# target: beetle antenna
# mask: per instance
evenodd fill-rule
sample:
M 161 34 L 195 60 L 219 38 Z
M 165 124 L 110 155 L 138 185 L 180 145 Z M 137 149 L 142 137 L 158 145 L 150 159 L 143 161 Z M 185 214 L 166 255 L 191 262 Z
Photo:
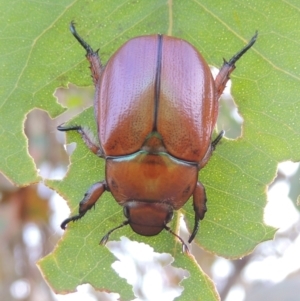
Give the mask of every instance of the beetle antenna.
M 94 53 L 94 52 L 90 45 L 81 38 L 77 32 L 75 28 L 75 23 L 73 20 L 70 24 L 70 30 L 73 35 L 82 46 L 87 52 L 89 54 Z
M 181 237 L 171 230 L 170 227 L 169 227 L 165 225 L 164 229 L 165 227 L 165 231 L 166 230 L 179 239 L 182 244 L 182 249 L 183 253 L 191 254 L 190 253 L 190 252 L 188 247 Z
M 111 233 L 120 228 L 129 224 L 129 221 L 127 220 L 125 221 L 120 225 L 114 228 L 109 231 L 108 232 L 101 240 L 99 244 L 101 245 L 105 245 L 107 242 Z

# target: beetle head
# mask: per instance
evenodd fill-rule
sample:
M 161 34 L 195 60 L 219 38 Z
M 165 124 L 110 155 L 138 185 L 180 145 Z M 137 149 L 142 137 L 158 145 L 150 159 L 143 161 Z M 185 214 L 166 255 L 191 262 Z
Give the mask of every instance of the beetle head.
M 165 228 L 167 223 L 170 222 L 173 217 L 173 207 L 165 203 L 159 203 L 136 201 L 128 201 L 124 207 L 124 214 L 128 221 L 133 231 L 140 235 L 147 236 L 151 236 L 156 235 L 161 232 Z
M 125 217 L 128 219 L 122 223 L 122 224 L 112 229 L 101 239 L 100 244 L 105 245 L 108 240 L 111 233 L 117 229 L 129 224 L 134 232 L 141 235 L 146 236 L 153 236 L 158 234 L 164 229 L 166 230 L 176 237 L 182 242 L 183 252 L 189 253 L 189 249 L 181 237 L 171 230 L 167 225 L 168 221 L 169 223 L 173 217 L 173 207 L 165 203 L 155 203 L 139 201 L 127 201 L 123 208 Z

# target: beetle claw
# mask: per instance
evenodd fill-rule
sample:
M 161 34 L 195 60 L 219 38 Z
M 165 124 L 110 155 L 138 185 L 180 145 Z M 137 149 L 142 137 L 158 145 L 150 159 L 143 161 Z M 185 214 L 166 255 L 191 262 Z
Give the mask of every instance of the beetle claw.
M 74 20 L 73 19 L 70 24 L 70 30 L 72 33 L 72 35 L 75 30 L 76 32 L 75 27 L 76 24 Z
M 99 245 L 106 245 L 107 242 L 109 238 L 109 234 L 106 234 L 101 240 L 99 243 Z
M 65 230 L 68 223 L 72 221 L 75 222 L 80 219 L 80 218 L 84 216 L 84 214 L 77 214 L 79 215 L 72 216 L 64 220 L 61 224 L 61 228 L 64 230 Z
M 70 30 L 73 35 L 82 46 L 87 52 L 87 54 L 89 54 L 94 53 L 94 52 L 90 45 L 83 40 L 79 35 L 76 30 L 75 26 L 75 22 L 73 21 L 71 21 L 70 26 Z
M 213 149 L 213 151 L 216 147 L 216 146 L 220 141 L 225 134 L 225 132 L 223 129 L 218 135 L 212 142 L 211 145 Z
M 258 33 L 258 31 L 256 31 L 254 35 L 245 47 L 244 47 L 229 60 L 228 65 L 230 66 L 234 66 L 235 62 L 237 62 L 243 55 L 244 54 L 253 46 L 257 39 Z
M 74 130 L 78 131 L 83 129 L 82 128 L 81 126 L 65 126 L 67 127 L 62 126 L 66 123 L 64 123 L 60 125 L 58 127 L 57 125 L 57 130 L 62 131 L 69 131 Z

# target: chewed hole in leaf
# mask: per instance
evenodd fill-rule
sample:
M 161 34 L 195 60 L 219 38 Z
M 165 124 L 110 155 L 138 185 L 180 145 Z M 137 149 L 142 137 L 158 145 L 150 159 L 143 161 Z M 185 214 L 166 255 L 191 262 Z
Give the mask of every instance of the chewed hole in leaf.
M 59 295 L 59 294 L 55 296 L 57 301 L 69 301 L 78 300 L 93 301 L 97 300 L 106 301 L 116 301 L 120 300 L 120 295 L 116 293 L 112 293 L 100 292 L 96 290 L 89 284 L 84 284 L 77 286 L 76 291 L 77 289 L 77 291 L 73 293 L 69 293 L 68 295 Z
M 93 105 L 94 89 L 93 87 L 79 87 L 72 84 L 69 84 L 67 88 L 60 88 L 56 89 L 54 95 L 57 99 L 57 100 L 62 106 L 79 112 L 86 108 L 91 106 Z
M 69 157 L 63 148 L 65 141 L 64 134 L 56 130 L 58 120 L 52 120 L 46 112 L 38 109 L 35 109 L 27 114 L 25 124 L 25 133 L 28 139 L 28 151 L 34 161 L 39 173 L 43 178 L 54 179 L 62 179 L 66 173 Z M 52 172 L 54 168 L 59 168 L 62 170 L 59 177 L 53 175 Z
M 181 295 L 183 288 L 179 285 L 182 280 L 189 277 L 189 272 L 180 268 L 176 268 L 171 265 L 174 259 L 170 254 L 164 253 L 161 254 L 154 252 L 153 248 L 146 244 L 132 241 L 125 237 L 121 237 L 121 241 L 118 242 L 114 241 L 107 242 L 107 246 L 112 253 L 119 259 L 112 264 L 112 268 L 118 273 L 120 277 L 125 278 L 129 284 L 133 285 L 133 290 L 136 296 L 143 300 L 161 300 L 170 301 Z
M 278 168 L 277 176 L 275 180 L 271 185 L 268 190 L 268 202 L 265 208 L 264 213 L 264 219 L 267 224 L 274 227 L 279 229 L 279 232 L 283 232 L 288 230 L 298 223 L 299 219 L 299 207 L 297 211 L 297 199 L 299 195 L 300 191 L 298 183 L 299 183 L 300 169 L 300 164 L 289 161 L 279 163 Z
M 40 174 L 43 178 L 54 179 L 50 174 L 49 175 L 51 168 L 48 164 L 52 164 L 52 168 L 56 166 L 64 166 L 65 171 L 60 179 L 64 177 L 69 163 L 69 157 L 75 149 L 76 145 L 75 143 L 65 144 L 65 133 L 58 131 L 57 126 L 66 122 L 93 104 L 93 88 L 80 88 L 74 85 L 70 84 L 67 88 L 57 88 L 54 94 L 60 104 L 68 109 L 56 119 L 52 120 L 45 111 L 38 109 L 34 109 L 27 114 L 25 124 L 25 133 L 28 139 L 28 151 L 35 163 Z
M 226 87 L 219 101 L 219 111 L 217 123 L 217 127 L 218 131 L 225 130 L 225 136 L 231 139 L 235 139 L 241 136 L 243 119 L 238 113 L 238 109 L 231 94 L 231 80 L 229 80 L 226 85 Z M 214 78 L 218 75 L 219 69 L 215 68 L 216 67 L 211 67 L 211 71 Z
M 70 157 L 75 150 L 77 145 L 75 142 L 74 142 L 68 144 L 64 144 L 64 148 L 66 152 Z

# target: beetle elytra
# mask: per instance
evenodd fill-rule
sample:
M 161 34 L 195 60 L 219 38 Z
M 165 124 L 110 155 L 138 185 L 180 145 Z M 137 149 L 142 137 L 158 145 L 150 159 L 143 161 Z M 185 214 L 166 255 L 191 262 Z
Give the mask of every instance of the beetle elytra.
M 93 50 L 78 34 L 71 22 L 70 31 L 86 51 L 86 57 L 90 63 L 95 89 L 94 107 L 97 126 L 99 145 L 93 142 L 88 133 L 80 126 L 59 126 L 57 130 L 64 131 L 75 130 L 79 133 L 90 150 L 106 162 L 106 174 L 105 179 L 91 186 L 80 203 L 79 214 L 67 218 L 61 225 L 64 230 L 69 221 L 75 221 L 84 216 L 87 211 L 93 207 L 104 191 L 110 191 L 115 199 L 123 208 L 126 219 L 122 224 L 111 230 L 102 238 L 101 243 L 106 243 L 112 231 L 129 224 L 134 232 L 146 236 L 158 235 L 164 228 L 181 240 L 184 248 L 189 250 L 182 239 L 167 226 L 172 218 L 174 210 L 179 210 L 192 196 L 195 215 L 194 227 L 189 240 L 190 244 L 198 231 L 199 223 L 203 218 L 207 209 L 205 188 L 198 180 L 198 173 L 206 164 L 224 133 L 223 131 L 212 141 L 212 134 L 216 123 L 219 105 L 218 100 L 223 91 L 236 62 L 256 42 L 257 32 L 247 45 L 227 62 L 225 61 L 214 81 L 210 68 L 196 48 L 184 40 L 163 35 L 153 35 L 136 37 L 128 41 L 116 51 L 104 67 L 101 62 L 97 51 Z

